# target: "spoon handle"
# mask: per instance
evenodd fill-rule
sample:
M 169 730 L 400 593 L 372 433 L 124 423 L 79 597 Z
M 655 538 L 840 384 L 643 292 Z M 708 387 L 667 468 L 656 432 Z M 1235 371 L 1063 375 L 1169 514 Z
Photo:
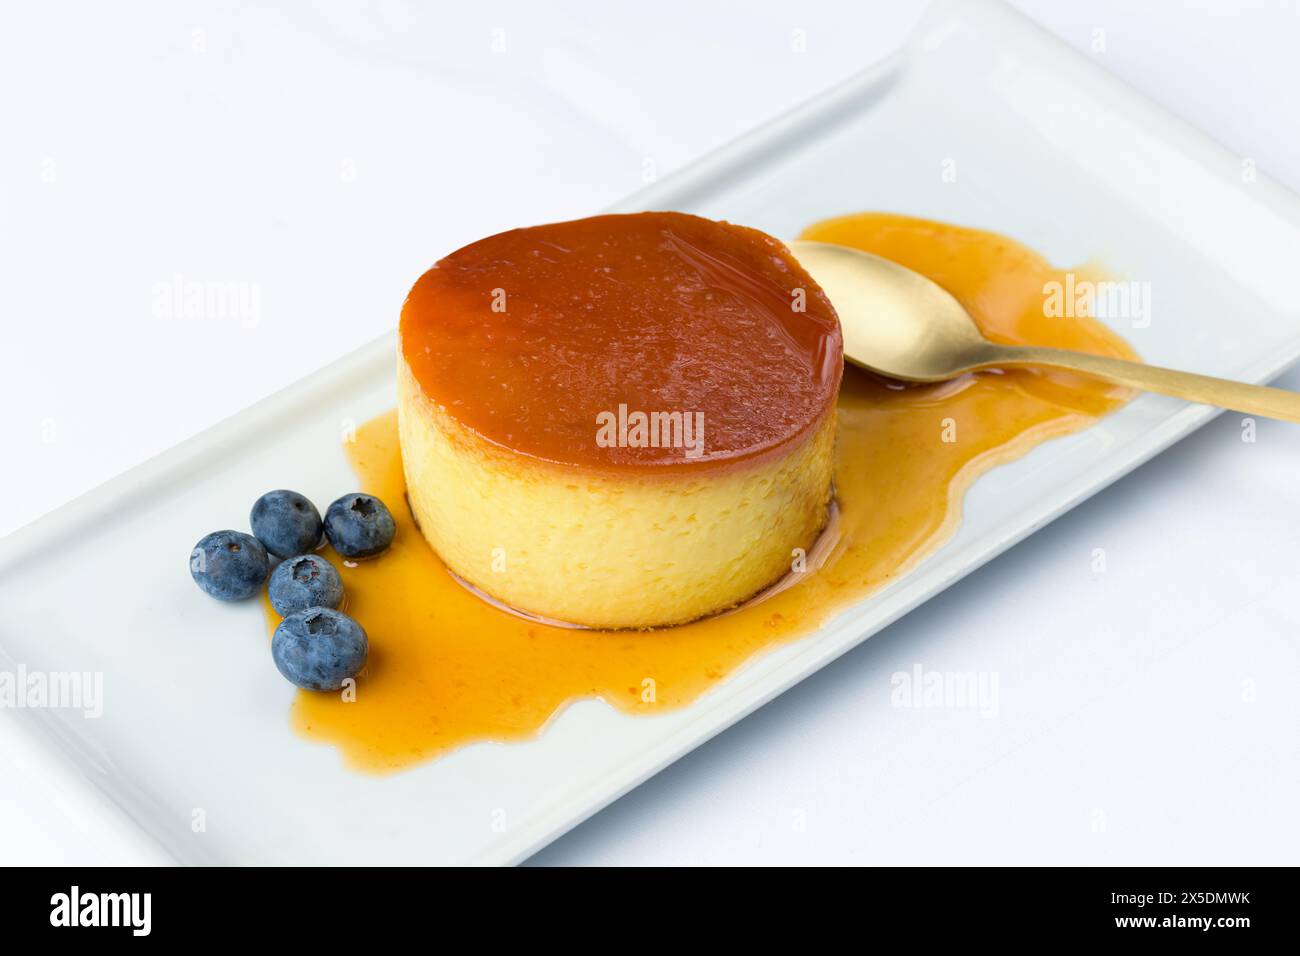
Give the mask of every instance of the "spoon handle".
M 1260 386 L 1069 350 L 1039 347 L 1016 347 L 995 345 L 987 356 L 980 354 L 980 367 L 1040 365 L 1069 370 L 1113 383 L 1250 414 L 1300 423 L 1300 393 L 1270 387 Z

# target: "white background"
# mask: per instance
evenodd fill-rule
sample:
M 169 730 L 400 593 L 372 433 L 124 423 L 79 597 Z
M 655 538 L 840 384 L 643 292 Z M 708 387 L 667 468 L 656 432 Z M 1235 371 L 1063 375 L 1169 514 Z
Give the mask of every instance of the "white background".
M 921 14 L 923 2 L 342 4 L 9 4 L 0 22 L 0 534 L 8 532 L 389 330 L 409 283 L 442 253 L 500 228 L 589 214 L 824 89 L 895 49 Z M 1300 795 L 1300 728 L 1271 721 L 1268 694 L 1295 692 L 1300 662 L 1300 432 L 1262 421 L 1256 443 L 1242 443 L 1239 417 L 1228 414 L 687 757 L 536 856 L 543 863 L 957 862 L 1297 862 L 1297 833 L 1289 819 Z M 1294 189 L 1300 189 L 1300 131 L 1294 123 L 1300 7 L 1296 2 L 1021 2 L 1016 7 Z M 115 844 L 96 840 L 10 757 L 0 757 L 0 863 L 93 863 L 131 859 Z M 919 664 L 931 670 L 996 671 L 1000 676 L 999 715 L 891 708 L 890 676 Z M 181 279 L 245 282 L 261 296 L 253 321 L 159 316 L 154 288 Z M 1061 681 L 1108 688 L 1092 706 L 1068 713 L 1052 707 L 1050 689 L 1019 693 L 1016 669 L 1039 670 L 1046 659 Z M 805 31 L 807 52 L 792 52 L 792 31 Z M 981 746 L 999 723 L 996 759 Z M 1104 574 L 1092 568 L 1096 548 L 1108 556 Z M 1300 391 L 1300 372 L 1278 383 Z

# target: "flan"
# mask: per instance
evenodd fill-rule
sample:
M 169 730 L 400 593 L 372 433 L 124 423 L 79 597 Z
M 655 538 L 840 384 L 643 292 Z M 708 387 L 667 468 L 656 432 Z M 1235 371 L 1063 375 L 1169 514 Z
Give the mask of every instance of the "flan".
M 678 213 L 655 212 L 595 217 L 504 232 L 468 245 L 441 260 L 415 283 L 401 311 L 398 373 L 398 427 L 409 505 L 420 531 L 450 571 L 510 608 L 551 620 L 601 629 L 648 628 L 682 623 L 735 607 L 795 569 L 826 523 L 831 500 L 836 398 L 843 370 L 841 329 L 830 301 L 782 243 L 754 229 Z

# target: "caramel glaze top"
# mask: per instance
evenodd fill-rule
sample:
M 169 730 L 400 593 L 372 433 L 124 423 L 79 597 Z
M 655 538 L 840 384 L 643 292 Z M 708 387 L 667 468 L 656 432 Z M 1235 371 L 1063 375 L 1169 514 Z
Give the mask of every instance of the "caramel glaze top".
M 760 459 L 809 434 L 833 408 L 842 375 L 842 339 L 837 317 L 827 297 L 781 242 L 756 230 L 679 213 L 649 212 L 603 216 L 514 230 L 480 240 L 445 257 L 417 281 L 403 307 L 400 326 L 401 353 L 424 394 L 459 421 L 492 443 L 528 456 L 565 465 L 626 470 L 709 467 Z M 703 454 L 688 458 L 681 447 L 604 447 L 597 439 L 599 414 L 617 416 L 621 404 L 631 413 L 704 413 Z

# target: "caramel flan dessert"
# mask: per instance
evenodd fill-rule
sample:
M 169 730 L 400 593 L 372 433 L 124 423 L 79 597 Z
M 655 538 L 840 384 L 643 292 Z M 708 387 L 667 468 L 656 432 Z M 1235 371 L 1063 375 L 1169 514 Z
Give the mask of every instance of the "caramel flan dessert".
M 398 374 L 398 430 L 409 505 L 420 531 L 452 573 L 509 608 L 548 620 L 600 629 L 640 629 L 684 623 L 734 607 L 783 578 L 815 542 L 831 510 L 836 404 L 843 369 L 841 329 L 830 301 L 782 243 L 756 230 L 676 212 L 602 216 L 505 232 L 468 245 L 438 262 L 415 283 L 401 311 Z

